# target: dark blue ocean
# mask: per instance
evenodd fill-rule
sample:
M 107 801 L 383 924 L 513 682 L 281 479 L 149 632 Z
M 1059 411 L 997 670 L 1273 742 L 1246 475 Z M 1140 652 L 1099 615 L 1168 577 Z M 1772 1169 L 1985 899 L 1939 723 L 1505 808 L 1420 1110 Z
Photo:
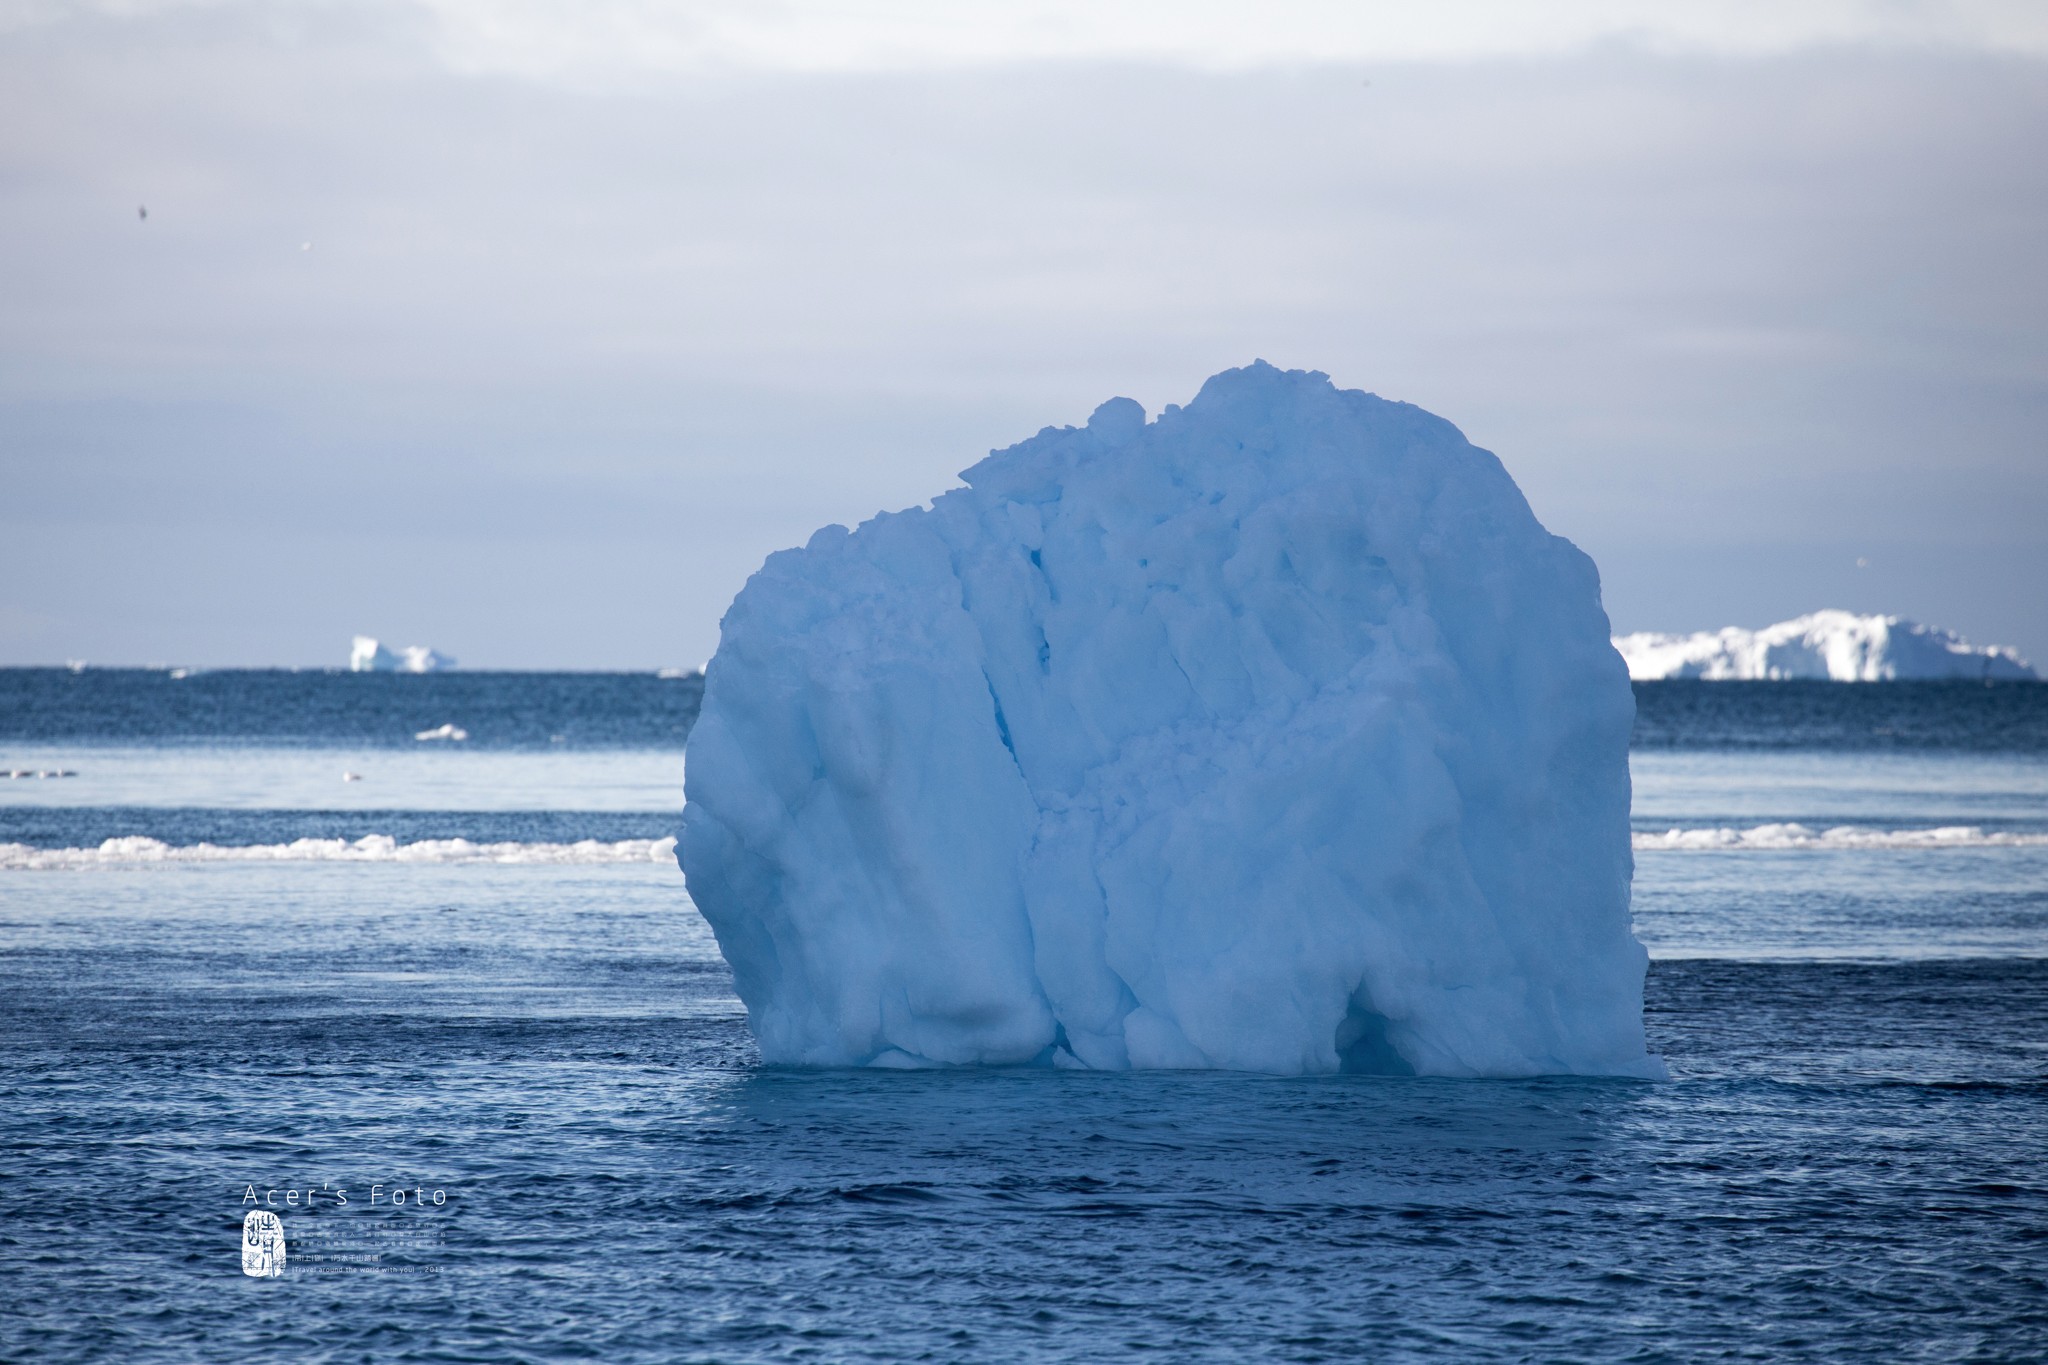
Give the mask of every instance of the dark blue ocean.
M 671 852 L 697 681 L 621 675 L 0 671 L 0 1359 L 48 1361 L 1246 1361 L 2026 1361 L 2048 1353 L 2048 685 L 1640 684 L 1636 752 L 1637 932 L 1652 952 L 1646 1018 L 1673 1082 L 1486 1081 L 1047 1072 L 800 1072 L 760 1067 L 712 937 L 687 900 Z M 281 1220 L 285 1274 L 243 1275 L 244 1219 L 254 1210 Z

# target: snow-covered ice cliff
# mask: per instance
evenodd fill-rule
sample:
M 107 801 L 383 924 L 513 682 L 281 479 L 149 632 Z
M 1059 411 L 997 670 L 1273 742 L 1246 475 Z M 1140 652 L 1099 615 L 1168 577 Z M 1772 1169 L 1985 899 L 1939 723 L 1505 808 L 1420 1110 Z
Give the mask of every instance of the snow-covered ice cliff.
M 1789 680 L 1877 681 L 1915 679 L 2034 679 L 2036 673 L 2011 647 L 1976 647 L 1952 631 L 1920 625 L 1896 616 L 1858 615 L 1838 610 L 1825 610 L 1753 631 L 1734 627 L 1687 635 L 1641 632 L 1617 637 L 1614 642 L 1634 679 Z
M 728 610 L 688 755 L 682 858 L 691 895 L 717 933 L 767 1061 L 892 1066 L 970 1063 L 1457 1075 L 1661 1074 L 1641 1027 L 1645 953 L 1631 935 L 1628 742 L 1634 704 L 1587 556 L 1544 530 L 1497 459 L 1427 412 L 1261 363 L 1222 374 L 1150 424 L 1135 401 L 1111 399 L 1081 428 L 1053 428 L 977 464 L 930 506 L 818 531 L 804 548 L 773 554 Z
M 395 653 L 372 636 L 354 636 L 349 668 L 355 672 L 394 671 L 412 673 L 436 672 L 454 668 L 457 660 L 425 646 L 406 646 Z

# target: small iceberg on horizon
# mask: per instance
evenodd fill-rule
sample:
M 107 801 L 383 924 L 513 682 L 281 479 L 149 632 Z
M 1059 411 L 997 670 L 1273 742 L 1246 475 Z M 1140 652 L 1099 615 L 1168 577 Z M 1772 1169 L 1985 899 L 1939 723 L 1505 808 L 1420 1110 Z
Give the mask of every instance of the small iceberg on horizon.
M 728 609 L 687 754 L 681 859 L 690 896 L 716 933 L 766 1062 L 830 1066 L 1029 1065 L 1087 1069 L 1206 1068 L 1285 1074 L 1665 1076 L 1642 1024 L 1646 952 L 1631 934 L 1628 740 L 1635 710 L 1588 556 L 1541 526 L 1500 461 L 1431 413 L 1260 362 L 1218 375 L 1153 421 L 1128 397 L 1105 402 L 1082 428 L 1052 427 L 965 470 L 965 487 L 770 556 Z
M 420 674 L 450 670 L 456 667 L 456 659 L 425 646 L 407 646 L 395 652 L 384 645 L 375 637 L 359 635 L 354 637 L 349 666 L 350 672 L 396 672 Z
M 1625 659 L 1631 679 L 1639 681 L 1689 679 L 1723 681 L 1804 679 L 1861 682 L 1908 680 L 2038 680 L 2035 670 L 2014 649 L 2004 646 L 1975 646 L 1953 631 L 1922 625 L 1898 616 L 1856 614 L 1830 608 L 1752 631 L 1736 627 L 1686 634 L 1639 632 L 1615 637 L 1613 644 Z

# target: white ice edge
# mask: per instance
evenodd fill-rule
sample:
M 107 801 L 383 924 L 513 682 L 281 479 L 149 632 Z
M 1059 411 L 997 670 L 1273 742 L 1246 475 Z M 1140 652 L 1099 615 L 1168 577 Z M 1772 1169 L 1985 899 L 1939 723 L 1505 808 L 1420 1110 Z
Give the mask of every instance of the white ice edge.
M 16 843 L 0 844 L 0 870 L 53 870 L 174 863 L 270 863 L 289 862 L 460 865 L 465 864 L 579 866 L 674 862 L 675 838 L 608 841 L 587 840 L 570 843 L 520 842 L 476 843 L 465 839 L 425 840 L 402 844 L 388 835 L 371 835 L 358 839 L 301 839 L 287 843 L 239 846 L 173 845 L 143 835 L 111 838 L 94 848 L 39 848 Z

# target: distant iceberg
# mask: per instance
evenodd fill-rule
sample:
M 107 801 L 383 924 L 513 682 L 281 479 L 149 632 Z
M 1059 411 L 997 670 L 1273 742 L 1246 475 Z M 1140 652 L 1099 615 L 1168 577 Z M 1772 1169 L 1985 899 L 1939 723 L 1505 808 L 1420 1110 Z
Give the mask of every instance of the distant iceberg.
M 1645 1048 L 1641 998 L 1647 954 L 1631 935 L 1628 740 L 1634 705 L 1587 556 L 1541 526 L 1499 460 L 1426 411 L 1261 363 L 1219 375 L 1153 422 L 1125 397 L 1102 404 L 1084 428 L 1051 428 L 966 470 L 966 487 L 771 556 L 727 611 L 688 751 L 682 858 L 690 894 L 716 933 L 766 1061 L 895 1067 L 978 1064 L 1479 1076 L 1664 1074 Z
M 359 635 L 354 637 L 349 669 L 353 672 L 388 672 L 397 670 L 398 662 L 396 656 L 376 638 Z
M 406 646 L 395 653 L 373 637 L 359 635 L 354 637 L 349 669 L 353 672 L 391 672 L 424 673 L 448 670 L 456 667 L 456 659 L 425 646 Z
M 1753 631 L 1732 627 L 1687 635 L 1642 632 L 1616 637 L 1613 644 L 1626 661 L 1631 679 L 1781 680 L 1810 679 L 1856 682 L 1955 679 L 2032 680 L 2038 677 L 2030 665 L 2008 646 L 1973 646 L 1954 632 L 1915 623 L 1896 616 L 1860 615 L 1838 610 L 1824 610 Z
M 425 673 L 452 669 L 457 665 L 454 658 L 424 646 L 407 646 L 400 651 L 398 672 Z

